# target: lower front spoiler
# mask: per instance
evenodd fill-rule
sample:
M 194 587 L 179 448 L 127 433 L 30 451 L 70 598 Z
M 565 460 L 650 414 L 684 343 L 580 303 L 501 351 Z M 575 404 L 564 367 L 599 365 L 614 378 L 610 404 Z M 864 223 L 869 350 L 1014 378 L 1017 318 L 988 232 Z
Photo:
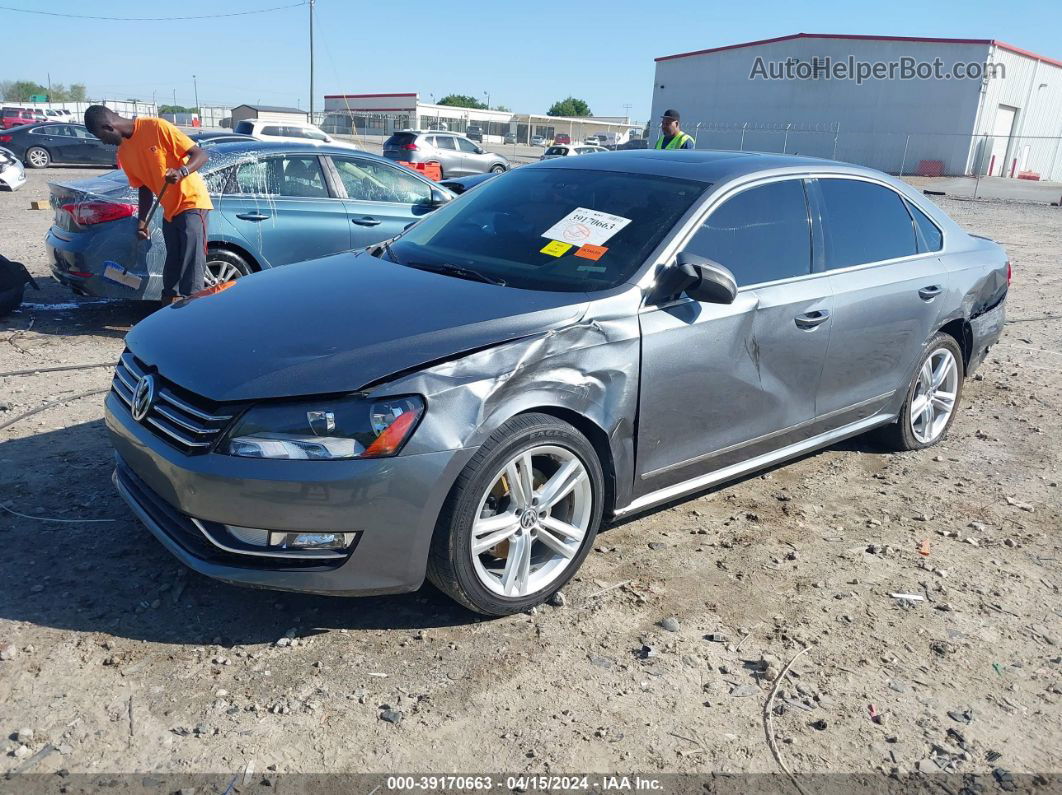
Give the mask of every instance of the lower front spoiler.
M 379 580 L 364 576 L 351 562 L 357 555 L 361 534 L 344 554 L 330 558 L 303 559 L 282 557 L 268 558 L 238 552 L 222 545 L 210 531 L 215 523 L 198 520 L 183 514 L 160 497 L 124 463 L 119 456 L 112 478 L 115 488 L 137 517 L 166 549 L 185 565 L 203 575 L 226 582 L 247 587 L 341 596 L 354 596 L 409 592 L 421 587 L 423 577 L 396 582 L 385 564 L 376 567 L 380 574 Z

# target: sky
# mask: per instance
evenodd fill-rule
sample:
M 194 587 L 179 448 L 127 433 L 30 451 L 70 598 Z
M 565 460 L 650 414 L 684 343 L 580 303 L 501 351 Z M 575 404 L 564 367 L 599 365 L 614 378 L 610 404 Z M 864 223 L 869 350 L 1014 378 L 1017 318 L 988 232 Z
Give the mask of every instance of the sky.
M 585 99 L 595 115 L 629 115 L 642 122 L 650 112 L 655 57 L 801 32 L 997 39 L 1062 61 L 1062 2 L 1051 0 L 936 2 L 901 0 L 872 4 L 838 0 L 722 3 L 706 0 L 570 2 L 480 2 L 316 0 L 315 108 L 322 109 L 324 94 L 416 92 L 428 103 L 449 93 L 469 94 L 519 112 L 542 113 L 555 101 L 570 95 Z M 123 0 L 0 0 L 0 30 L 18 30 L 18 36 L 5 36 L 0 80 L 23 79 L 86 84 L 90 98 L 138 99 L 194 106 L 196 82 L 201 105 L 273 104 L 309 107 L 308 5 L 230 18 L 175 21 L 105 21 L 19 13 L 5 8 L 129 18 L 218 14 L 292 5 L 300 0 L 185 0 L 181 3 Z

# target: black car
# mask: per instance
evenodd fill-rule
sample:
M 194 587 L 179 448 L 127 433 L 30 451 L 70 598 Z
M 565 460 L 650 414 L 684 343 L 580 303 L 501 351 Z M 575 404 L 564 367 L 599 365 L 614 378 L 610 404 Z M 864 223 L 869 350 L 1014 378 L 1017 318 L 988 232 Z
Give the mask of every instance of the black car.
M 10 150 L 26 165 L 32 168 L 45 168 L 53 163 L 117 167 L 117 147 L 104 143 L 91 134 L 84 125 L 72 123 L 46 123 L 21 126 L 0 132 L 0 145 Z M 193 133 L 189 136 L 199 145 L 210 145 L 235 142 L 253 142 L 255 138 L 226 131 L 205 131 Z
M 42 123 L 16 127 L 0 132 L 0 145 L 10 150 L 27 166 L 33 168 L 44 168 L 54 163 L 116 167 L 117 147 L 104 143 L 90 133 L 84 125 L 69 123 Z
M 482 127 L 475 125 L 469 125 L 466 130 L 466 137 L 474 141 L 482 143 L 483 139 L 483 131 Z

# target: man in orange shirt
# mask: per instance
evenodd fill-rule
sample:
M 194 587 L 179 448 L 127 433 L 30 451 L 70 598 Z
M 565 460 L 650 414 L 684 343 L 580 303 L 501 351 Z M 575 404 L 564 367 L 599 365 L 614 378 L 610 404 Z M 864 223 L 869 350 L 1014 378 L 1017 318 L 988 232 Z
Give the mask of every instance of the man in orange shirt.
M 128 119 L 101 105 L 93 105 L 86 110 L 84 120 L 89 131 L 103 142 L 118 146 L 118 160 L 132 187 L 139 188 L 138 237 L 147 240 L 150 234 L 145 221 L 154 198 L 167 188 L 160 202 L 163 212 L 163 231 L 166 248 L 162 296 L 164 303 L 172 302 L 175 298 L 191 295 L 204 287 L 207 234 L 207 214 L 213 208 L 203 177 L 195 172 L 209 160 L 206 152 L 176 127 L 163 119 L 148 117 Z

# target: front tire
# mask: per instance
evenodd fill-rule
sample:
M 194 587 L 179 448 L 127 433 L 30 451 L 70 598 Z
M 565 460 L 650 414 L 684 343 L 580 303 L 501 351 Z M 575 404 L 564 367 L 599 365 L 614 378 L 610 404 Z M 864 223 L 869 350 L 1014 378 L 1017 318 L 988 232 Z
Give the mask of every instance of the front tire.
M 938 332 L 929 342 L 908 391 L 897 422 L 882 429 L 881 438 L 890 448 L 901 451 L 924 449 L 942 440 L 954 421 L 960 401 L 964 375 L 964 365 L 961 349 L 953 336 Z
M 485 615 L 499 616 L 522 612 L 540 604 L 565 585 L 581 565 L 593 543 L 603 514 L 604 481 L 601 464 L 592 445 L 575 427 L 553 416 L 538 413 L 516 416 L 492 434 L 460 474 L 437 523 L 426 572 L 431 582 L 465 607 Z
M 32 168 L 38 169 L 45 168 L 50 165 L 51 161 L 50 154 L 45 148 L 37 146 L 29 148 L 25 154 L 25 164 Z
M 503 165 L 499 164 L 494 166 L 489 171 L 494 174 L 500 174 L 505 172 L 507 170 Z

